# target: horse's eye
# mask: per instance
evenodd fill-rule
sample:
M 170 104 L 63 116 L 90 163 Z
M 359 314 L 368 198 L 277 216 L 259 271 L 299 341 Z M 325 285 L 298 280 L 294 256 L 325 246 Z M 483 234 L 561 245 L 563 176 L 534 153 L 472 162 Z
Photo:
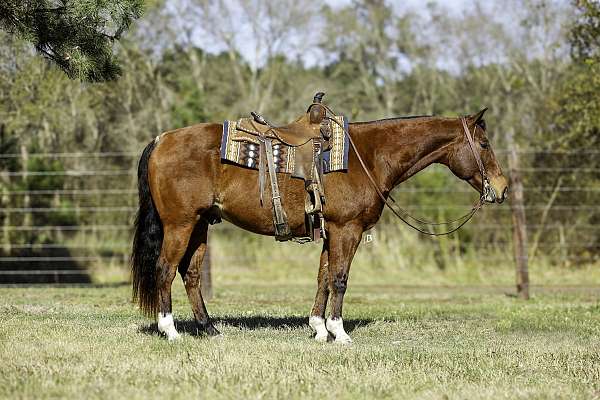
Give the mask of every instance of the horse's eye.
M 484 149 L 488 149 L 489 147 L 489 142 L 485 141 L 486 142 L 480 142 L 480 146 Z

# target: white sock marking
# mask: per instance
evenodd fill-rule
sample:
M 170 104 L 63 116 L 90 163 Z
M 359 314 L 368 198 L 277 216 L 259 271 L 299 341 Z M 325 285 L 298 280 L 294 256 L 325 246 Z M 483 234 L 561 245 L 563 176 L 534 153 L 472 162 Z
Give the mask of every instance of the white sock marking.
M 318 341 L 323 342 L 327 341 L 329 334 L 325 325 L 325 321 L 322 317 L 313 315 L 309 317 L 309 325 L 316 333 L 315 340 Z
M 164 333 L 167 337 L 169 341 L 177 339 L 179 335 L 176 329 L 175 329 L 173 317 L 171 313 L 167 313 L 165 314 L 159 313 L 158 328 L 159 332 Z
M 352 342 L 351 338 L 345 331 L 343 325 L 343 318 L 332 319 L 330 316 L 327 320 L 326 325 L 327 330 L 335 337 L 335 342 L 343 344 L 351 344 Z

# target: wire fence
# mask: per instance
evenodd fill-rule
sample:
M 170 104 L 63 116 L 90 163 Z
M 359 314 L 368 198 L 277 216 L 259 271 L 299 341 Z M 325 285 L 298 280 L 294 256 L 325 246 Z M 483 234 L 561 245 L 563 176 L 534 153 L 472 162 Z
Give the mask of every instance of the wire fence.
M 122 152 L 88 153 L 32 153 L 27 155 L 27 159 L 62 160 L 61 170 L 23 170 L 23 154 L 1 154 L 0 159 L 20 165 L 20 169 L 0 170 L 0 179 L 2 183 L 0 209 L 0 283 L 19 282 L 25 276 L 42 278 L 54 282 L 69 282 L 71 278 L 65 277 L 87 276 L 90 266 L 108 264 L 127 265 L 131 245 L 132 223 L 137 209 L 136 168 L 138 153 Z M 569 225 L 551 216 L 578 215 L 600 212 L 599 180 L 586 180 L 587 184 L 551 185 L 533 179 L 524 189 L 526 196 L 545 198 L 543 202 L 526 204 L 523 210 L 534 215 L 526 229 L 534 238 L 532 247 L 545 253 L 560 251 L 560 262 L 580 263 L 598 259 L 600 245 L 596 239 L 600 234 L 600 224 L 572 220 Z M 406 183 L 401 184 L 394 192 L 400 196 L 427 196 L 427 202 L 402 206 L 408 211 L 436 216 L 442 216 L 470 208 L 473 204 L 452 200 L 450 196 L 463 194 L 463 198 L 474 191 L 466 185 L 445 185 L 441 187 L 421 187 Z M 468 225 L 472 236 L 467 248 L 477 252 L 489 252 L 485 257 L 485 261 L 506 260 L 506 255 L 498 255 L 498 247 L 508 248 L 513 244 L 509 235 L 498 237 L 499 221 L 510 226 L 511 207 L 485 207 L 485 217 Z M 599 174 L 600 169 L 583 163 L 581 167 L 563 166 L 559 167 L 529 166 L 518 169 L 522 173 L 531 176 L 538 174 Z M 543 155 L 568 158 L 597 157 L 600 151 L 588 149 L 565 151 L 522 149 L 518 152 L 523 157 Z M 573 195 L 574 201 L 555 204 L 551 199 L 558 194 Z M 245 262 L 248 258 L 225 254 L 218 259 L 228 262 Z M 225 235 L 233 228 L 225 226 L 218 229 Z M 508 150 L 502 149 L 495 152 L 500 155 L 508 154 Z
M 129 158 L 139 158 L 140 152 L 45 152 L 43 153 L 29 153 L 27 156 L 31 158 L 106 158 L 115 157 L 120 158 L 124 157 Z M 535 154 L 536 155 L 565 155 L 579 157 L 583 155 L 596 155 L 600 154 L 600 150 L 585 148 L 563 150 L 528 148 L 518 148 L 517 153 L 525 155 Z M 0 155 L 0 159 L 20 158 L 24 157 L 22 153 L 5 153 Z M 511 152 L 511 149 L 501 149 L 494 149 L 495 154 L 507 154 Z

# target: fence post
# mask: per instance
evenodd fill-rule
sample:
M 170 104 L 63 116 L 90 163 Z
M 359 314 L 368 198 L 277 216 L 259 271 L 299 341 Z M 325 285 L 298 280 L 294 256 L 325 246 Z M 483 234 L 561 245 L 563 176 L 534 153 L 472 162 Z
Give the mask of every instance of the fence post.
M 213 295 L 212 281 L 211 264 L 211 254 L 209 246 L 207 246 L 205 254 L 203 260 L 201 268 L 201 293 L 204 300 L 210 300 Z
M 526 216 L 524 206 L 524 193 L 522 180 L 519 168 L 519 161 L 518 148 L 514 141 L 514 132 L 510 128 L 507 137 L 507 143 L 510 150 L 509 160 L 510 178 L 510 188 L 509 190 L 513 229 L 513 243 L 516 266 L 516 278 L 517 296 L 525 300 L 529 299 L 528 247 L 527 242 L 527 233 Z

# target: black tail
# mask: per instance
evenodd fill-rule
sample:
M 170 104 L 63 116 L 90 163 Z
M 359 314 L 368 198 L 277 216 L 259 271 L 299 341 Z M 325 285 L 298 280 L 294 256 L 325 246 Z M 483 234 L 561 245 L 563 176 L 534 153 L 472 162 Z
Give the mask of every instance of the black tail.
M 145 315 L 156 317 L 158 310 L 158 297 L 156 267 L 160 254 L 163 238 L 163 227 L 151 196 L 148 179 L 148 164 L 150 156 L 155 146 L 155 141 L 151 141 L 143 151 L 138 166 L 138 178 L 139 208 L 136 218 L 131 260 L 131 267 L 133 291 L 133 302 L 138 301 L 141 310 Z

